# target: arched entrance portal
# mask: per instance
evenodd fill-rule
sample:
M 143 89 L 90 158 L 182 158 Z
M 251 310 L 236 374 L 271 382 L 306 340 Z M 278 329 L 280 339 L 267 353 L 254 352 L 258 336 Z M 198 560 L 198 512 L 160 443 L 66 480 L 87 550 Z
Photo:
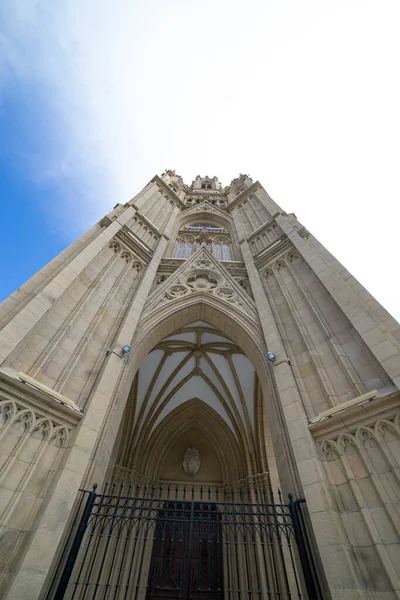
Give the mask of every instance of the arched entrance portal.
M 276 485 L 277 471 L 263 399 L 263 388 L 252 362 L 235 341 L 214 323 L 204 319 L 190 320 L 190 306 L 180 318 L 181 325 L 173 329 L 168 318 L 145 337 L 151 322 L 140 329 L 131 364 L 133 378 L 108 469 L 108 479 L 115 481 L 112 487 L 88 497 L 87 509 L 82 512 L 79 530 L 84 532 L 72 571 L 61 578 L 67 585 L 65 597 L 94 598 L 99 590 L 104 594 L 111 590 L 115 597 L 167 600 L 240 598 L 244 589 L 249 597 L 289 598 L 291 594 L 301 594 L 302 577 L 296 562 L 295 505 L 272 496 L 271 471 Z M 257 344 L 257 339 L 251 340 L 242 330 L 242 340 L 249 346 Z M 167 334 L 159 339 L 160 328 Z M 253 360 L 257 361 L 257 353 L 253 351 Z M 70 563 L 65 553 L 65 565 Z
M 158 483 L 215 486 L 234 486 L 249 477 L 257 475 L 269 487 L 266 453 L 262 451 L 263 439 L 257 439 L 261 432 L 254 425 L 262 420 L 262 393 L 254 367 L 238 346 L 219 330 L 203 321 L 197 321 L 179 329 L 159 342 L 141 363 L 132 386 L 119 435 L 113 479 L 129 479 Z M 185 454 L 193 464 L 188 467 Z

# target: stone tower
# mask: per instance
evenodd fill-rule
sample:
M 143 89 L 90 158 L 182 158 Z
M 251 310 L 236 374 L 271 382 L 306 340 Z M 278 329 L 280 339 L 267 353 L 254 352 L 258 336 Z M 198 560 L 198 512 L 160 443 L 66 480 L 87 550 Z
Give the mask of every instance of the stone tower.
M 243 174 L 223 188 L 216 177 L 198 177 L 188 186 L 173 170 L 154 177 L 129 203 L 116 205 L 105 217 L 9 297 L 0 307 L 0 597 L 15 600 L 45 599 L 60 551 L 70 528 L 79 488 L 88 489 L 107 480 L 210 486 L 261 485 L 306 499 L 306 521 L 322 598 L 393 600 L 400 597 L 400 391 L 400 326 L 292 214 L 284 213 L 258 182 Z

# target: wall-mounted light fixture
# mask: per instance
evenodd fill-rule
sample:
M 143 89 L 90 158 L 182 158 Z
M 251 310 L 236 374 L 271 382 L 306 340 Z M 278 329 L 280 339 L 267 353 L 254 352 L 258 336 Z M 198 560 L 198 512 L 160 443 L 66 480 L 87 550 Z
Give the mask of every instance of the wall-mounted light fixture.
M 122 355 L 118 353 L 111 349 L 107 350 L 107 354 L 105 355 L 109 356 L 112 352 L 113 353 L 118 356 L 118 357 L 123 358 L 130 353 L 131 349 L 131 344 L 125 344 L 121 349 Z
M 301 391 L 298 384 L 297 379 L 292 366 L 289 358 L 285 358 L 276 363 L 277 357 L 273 352 L 269 351 L 266 354 L 267 359 L 271 362 L 274 367 L 284 363 L 287 363 L 291 369 L 294 381 L 300 398 L 301 402 L 303 408 L 309 424 L 311 423 L 311 421 L 306 408 Z
M 277 366 L 283 363 L 287 363 L 290 367 L 291 365 L 291 363 L 289 359 L 287 358 L 283 359 L 279 362 L 277 363 L 275 362 L 277 357 L 276 356 L 273 352 L 269 351 L 266 353 L 267 359 L 274 365 L 272 366 Z

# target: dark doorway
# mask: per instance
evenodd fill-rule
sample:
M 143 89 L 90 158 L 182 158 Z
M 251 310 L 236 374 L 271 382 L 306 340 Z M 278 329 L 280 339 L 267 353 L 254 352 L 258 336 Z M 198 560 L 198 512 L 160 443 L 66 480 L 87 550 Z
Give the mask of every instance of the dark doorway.
M 221 540 L 221 521 L 216 504 L 205 502 L 197 503 L 168 501 L 159 512 L 156 521 L 152 554 L 147 589 L 147 600 L 184 600 L 192 598 L 203 598 L 209 600 L 219 600 L 223 595 L 222 553 Z

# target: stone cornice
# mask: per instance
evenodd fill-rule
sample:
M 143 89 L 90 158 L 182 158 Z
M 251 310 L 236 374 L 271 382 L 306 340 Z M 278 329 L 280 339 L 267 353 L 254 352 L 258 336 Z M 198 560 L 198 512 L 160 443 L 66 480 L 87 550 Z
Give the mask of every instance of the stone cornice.
M 229 222 L 233 221 L 232 217 L 229 213 L 226 208 L 222 209 L 209 203 L 205 198 L 200 204 L 190 206 L 185 208 L 182 218 L 186 219 L 189 213 L 189 215 L 193 212 L 193 216 L 197 216 L 197 213 L 202 212 L 206 213 L 212 216 L 213 214 L 221 217 Z
M 258 270 L 262 270 L 273 259 L 279 256 L 283 252 L 289 250 L 292 246 L 290 241 L 285 234 L 282 235 L 256 254 L 254 255 L 254 259 L 256 266 Z
M 146 225 L 148 227 L 153 231 L 153 233 L 159 237 L 162 235 L 159 229 L 145 216 L 135 204 L 130 205 L 136 210 L 136 213 L 139 217 Z
M 249 241 L 251 240 L 258 235 L 263 232 L 263 230 L 269 226 L 271 226 L 271 224 L 275 222 L 275 219 L 272 219 L 268 221 L 261 225 L 248 236 L 247 239 Z
M 244 200 L 258 189 L 262 187 L 259 181 L 257 179 L 257 181 L 253 183 L 250 187 L 245 189 L 242 193 L 237 196 L 232 202 L 228 204 L 227 209 L 229 211 L 235 208 L 238 204 Z
M 394 386 L 366 404 L 362 404 L 351 408 L 330 418 L 322 420 L 317 423 L 309 425 L 309 429 L 315 439 L 330 438 L 340 435 L 342 433 L 351 433 L 361 426 L 370 426 L 382 419 L 391 420 L 400 410 L 400 395 L 398 390 Z
M 66 405 L 62 404 L 47 394 L 23 382 L 13 375 L 0 371 L 0 401 L 10 401 L 30 409 L 36 414 L 46 417 L 70 429 L 74 428 L 82 418 L 83 414 L 73 410 Z
M 181 209 L 185 208 L 185 205 L 174 191 L 157 175 L 151 180 L 152 183 L 156 183 L 168 196 L 168 197 L 172 198 L 177 206 Z
M 115 237 L 121 241 L 125 246 L 141 259 L 142 259 L 145 264 L 149 262 L 154 252 L 135 234 L 125 225 L 124 225 Z

